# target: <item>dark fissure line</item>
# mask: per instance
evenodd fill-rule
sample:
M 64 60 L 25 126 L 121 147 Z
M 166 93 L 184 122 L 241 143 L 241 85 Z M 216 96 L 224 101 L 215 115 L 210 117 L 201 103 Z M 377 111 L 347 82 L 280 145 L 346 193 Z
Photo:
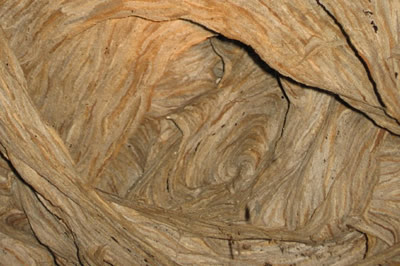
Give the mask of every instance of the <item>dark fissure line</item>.
M 40 240 L 36 233 L 34 231 L 32 227 L 29 222 L 29 224 L 33 233 L 34 238 L 38 241 L 38 243 L 44 247 L 50 254 L 52 258 L 54 263 L 56 266 L 60 266 L 60 265 L 57 261 L 56 257 L 57 257 L 55 253 L 50 247 Z
M 281 139 L 284 133 L 285 127 L 287 123 L 287 119 L 289 111 L 290 111 L 291 103 L 289 97 L 288 97 L 286 92 L 281 82 L 281 77 L 276 71 L 276 79 L 281 90 L 284 96 L 287 101 L 288 104 L 284 119 L 279 139 Z
M 76 248 L 76 254 L 79 265 L 82 266 L 84 265 L 81 259 L 80 255 L 80 251 L 79 246 L 77 242 L 75 233 L 74 232 L 70 232 L 72 233 L 73 242 Z
M 368 235 L 366 233 L 362 232 L 364 236 L 366 241 L 365 244 L 365 252 L 363 256 L 363 259 L 366 259 L 367 256 L 369 251 L 369 245 L 368 240 L 369 242 Z
M 169 176 L 166 181 L 166 188 L 169 194 L 170 191 L 169 184 Z
M 336 18 L 320 1 L 321 0 L 317 0 L 317 3 L 326 13 L 333 21 L 339 28 L 346 40 L 349 46 L 363 66 L 367 74 L 368 78 L 371 83 L 373 87 L 374 92 L 380 105 L 385 108 L 386 108 L 386 106 L 377 88 L 377 86 L 375 80 L 374 80 L 366 62 L 361 56 L 357 49 L 352 42 L 350 37 L 343 27 Z
M 295 80 L 290 77 L 282 75 L 283 74 L 278 73 L 279 77 L 279 79 L 284 79 L 301 87 L 305 89 L 308 89 L 317 91 L 320 93 L 328 95 L 334 98 L 341 104 L 353 111 L 361 115 L 367 119 L 377 127 L 383 129 L 388 132 L 392 135 L 396 136 L 400 136 L 400 135 L 393 132 L 386 128 L 381 126 L 375 122 L 375 120 L 370 117 L 365 113 L 360 110 L 357 109 L 348 103 L 338 95 L 330 91 L 325 90 L 318 87 L 309 86 L 305 84 L 299 82 Z M 282 90 L 286 93 L 282 84 Z
M 28 223 L 34 238 L 35 238 L 37 242 L 47 250 L 50 254 L 54 263 L 54 265 L 58 266 L 60 265 L 57 261 L 57 256 L 55 252 L 46 244 L 40 240 L 39 236 L 37 234 L 34 230 L 30 221 L 29 220 L 29 216 L 24 206 L 22 206 L 22 208 L 28 220 Z M 18 172 L 9 159 L 6 158 L 4 154 L 0 153 L 0 158 L 6 161 L 11 170 L 15 175 L 18 180 L 30 189 L 38 201 L 40 202 L 41 201 L 37 198 L 37 194 L 35 192 L 34 188 L 22 178 Z M 41 207 L 42 205 L 48 212 L 52 214 L 43 203 L 41 203 Z M 59 217 L 58 217 L 53 214 L 55 217 L 59 219 Z
M 233 246 L 234 242 L 232 238 L 232 236 L 228 241 L 230 256 L 233 261 L 234 259 Z

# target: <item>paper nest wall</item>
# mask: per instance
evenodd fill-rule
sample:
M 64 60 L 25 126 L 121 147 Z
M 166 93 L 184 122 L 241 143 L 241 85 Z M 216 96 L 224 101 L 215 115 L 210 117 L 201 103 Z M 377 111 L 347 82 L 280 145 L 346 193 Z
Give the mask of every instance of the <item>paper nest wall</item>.
M 366 265 L 394 265 L 400 263 L 400 2 L 395 0 L 327 1 L 165 0 L 161 1 L 97 0 L 88 1 L 4 0 L 0 2 L 0 197 L 0 265 L 349 265 L 355 263 Z

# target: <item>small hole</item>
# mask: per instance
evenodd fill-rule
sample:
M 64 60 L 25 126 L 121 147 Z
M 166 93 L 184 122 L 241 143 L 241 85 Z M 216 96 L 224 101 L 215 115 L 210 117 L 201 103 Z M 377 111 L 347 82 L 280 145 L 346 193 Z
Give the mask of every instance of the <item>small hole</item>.
M 250 220 L 250 211 L 248 206 L 246 206 L 245 211 L 245 220 L 248 221 Z
M 371 21 L 371 24 L 375 32 L 376 34 L 378 30 L 378 28 L 374 21 Z

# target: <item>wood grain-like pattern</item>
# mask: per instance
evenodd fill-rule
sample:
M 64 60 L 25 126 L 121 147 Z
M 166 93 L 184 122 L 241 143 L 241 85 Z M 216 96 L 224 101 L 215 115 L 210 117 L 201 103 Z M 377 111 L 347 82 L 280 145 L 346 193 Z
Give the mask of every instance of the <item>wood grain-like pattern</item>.
M 0 265 L 385 265 L 400 263 L 400 80 L 400 2 L 393 0 L 332 1 L 326 0 L 279 1 L 209 0 L 69 0 L 0 0 Z

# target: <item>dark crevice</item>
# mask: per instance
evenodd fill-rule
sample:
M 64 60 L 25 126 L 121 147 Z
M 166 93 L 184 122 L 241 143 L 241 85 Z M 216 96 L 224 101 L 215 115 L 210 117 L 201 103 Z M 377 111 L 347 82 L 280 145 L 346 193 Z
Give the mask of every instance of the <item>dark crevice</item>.
M 282 85 L 281 79 L 285 79 L 297 85 L 307 89 L 312 89 L 325 94 L 329 95 L 333 97 L 342 104 L 353 111 L 361 115 L 366 118 L 370 121 L 376 126 L 387 131 L 391 134 L 396 136 L 400 136 L 400 135 L 395 133 L 390 130 L 379 125 L 370 117 L 365 113 L 357 109 L 342 99 L 339 95 L 327 90 L 322 89 L 317 87 L 310 86 L 299 82 L 290 77 L 284 75 L 280 73 L 276 70 L 272 68 L 264 61 L 261 58 L 255 51 L 253 48 L 239 41 L 230 39 L 224 36 L 220 35 L 215 38 L 225 41 L 232 42 L 246 50 L 249 55 L 257 65 L 267 73 L 275 76 L 277 80 L 282 92 L 288 103 L 288 108 L 285 117 L 283 126 L 281 130 L 281 137 L 283 136 L 287 118 L 290 108 L 290 100 L 287 95 L 285 90 Z M 342 31 L 348 42 L 355 54 L 360 60 L 364 67 L 370 81 L 373 86 L 374 90 L 377 94 L 377 98 L 381 100 L 380 94 L 377 91 L 376 83 L 373 79 L 365 61 L 363 60 L 354 46 L 351 42 L 349 37 L 346 33 L 341 25 L 337 22 L 335 18 L 331 15 L 335 22 L 339 27 Z M 398 121 L 386 113 L 385 109 L 383 109 L 386 115 L 391 118 L 397 122 Z M 320 5 L 325 9 L 325 7 L 317 0 Z M 385 107 L 385 106 L 382 101 L 382 106 Z M 279 142 L 279 138 L 277 142 Z
M 369 242 L 368 235 L 368 234 L 354 226 L 350 224 L 347 224 L 347 226 L 348 228 L 357 232 L 363 236 L 364 236 L 365 240 L 365 250 L 363 256 L 363 260 L 365 260 L 367 258 L 369 250 L 369 245 L 368 240 Z
M 276 79 L 283 95 L 283 99 L 287 99 L 286 100 L 288 104 L 284 118 L 280 134 L 276 143 L 277 144 L 282 137 L 284 133 L 285 127 L 287 123 L 287 119 L 290 108 L 290 100 L 288 96 L 281 83 L 281 77 L 283 77 L 279 72 L 269 66 L 255 51 L 252 47 L 245 44 L 239 41 L 230 39 L 224 36 L 220 35 L 216 37 L 221 41 L 228 42 L 232 43 L 241 48 L 245 50 L 254 63 L 267 74 L 274 76 Z M 223 58 L 223 56 L 218 53 L 214 47 L 211 40 L 210 42 L 215 52 L 220 57 L 224 65 L 225 65 Z
M 175 126 L 180 132 L 183 137 L 184 135 L 184 131 L 182 130 L 174 119 L 168 116 L 167 115 L 166 119 L 172 122 Z
M 395 133 L 390 130 L 379 125 L 371 118 L 365 113 L 355 108 L 348 103 L 344 100 L 338 95 L 329 91 L 320 88 L 314 87 L 309 86 L 296 81 L 293 79 L 281 74 L 276 70 L 270 67 L 255 51 L 252 47 L 248 45 L 237 40 L 231 39 L 218 33 L 211 29 L 205 26 L 191 20 L 187 19 L 181 19 L 187 21 L 200 26 L 211 32 L 215 33 L 217 38 L 224 41 L 232 42 L 246 50 L 255 63 L 267 73 L 277 76 L 281 87 L 280 78 L 284 78 L 289 80 L 306 88 L 314 89 L 318 91 L 332 96 L 345 106 L 358 113 L 361 114 L 373 123 L 374 125 L 387 131 L 391 134 L 396 136 L 400 136 L 400 134 Z M 345 38 L 350 48 L 354 53 L 357 58 L 363 66 L 369 80 L 373 88 L 374 93 L 377 99 L 382 108 L 383 106 L 382 110 L 386 115 L 400 125 L 400 122 L 394 117 L 387 113 L 386 109 L 386 105 L 383 100 L 379 92 L 375 81 L 372 76 L 371 72 L 366 62 L 361 56 L 357 49 L 352 42 L 349 36 L 342 25 L 338 21 L 335 17 L 320 1 L 321 0 L 316 0 L 317 4 L 322 8 L 338 27 Z M 288 108 L 287 113 L 289 112 L 290 102 L 288 98 L 284 89 L 282 87 L 282 91 L 288 102 Z M 284 134 L 284 129 L 282 127 L 281 136 Z M 214 51 L 218 54 L 213 47 Z M 287 116 L 285 116 L 286 121 Z
M 281 81 L 281 77 L 283 77 L 278 71 L 272 68 L 257 54 L 253 48 L 244 44 L 240 42 L 238 42 L 246 51 L 252 59 L 257 66 L 261 69 L 266 73 L 267 73 L 275 77 L 277 81 L 283 95 L 283 96 L 286 100 L 288 105 L 285 114 L 284 119 L 281 130 L 280 135 L 276 143 L 277 144 L 282 137 L 284 133 L 285 127 L 287 123 L 287 119 L 290 108 L 290 100 L 285 90 L 282 85 Z
M 37 194 L 41 195 L 37 192 L 36 192 L 34 188 L 21 177 L 18 172 L 9 160 L 6 159 L 7 162 L 11 170 L 15 175 L 21 183 L 28 187 L 34 194 L 34 195 L 39 203 L 40 202 L 42 207 L 51 215 L 52 215 L 62 223 L 62 225 L 66 227 L 66 229 L 70 230 L 70 232 L 73 238 L 73 242 L 76 247 L 77 251 L 77 258 L 80 265 L 84 265 L 81 261 L 79 255 L 79 250 L 77 245 L 75 241 L 75 237 L 73 233 L 62 219 L 54 213 L 50 211 L 44 203 L 38 198 Z M 37 241 L 49 251 L 53 258 L 55 265 L 59 265 L 56 260 L 56 254 L 52 251 L 50 247 L 41 241 L 40 240 L 29 222 L 29 224 L 34 237 Z M 29 216 L 27 214 L 28 222 L 29 220 Z M 45 200 L 46 198 L 42 196 Z M 50 200 L 48 202 L 51 204 Z M 2 153 L 2 157 L 4 156 Z M 24 212 L 26 213 L 25 209 Z
M 250 221 L 250 217 L 251 219 L 250 214 L 250 210 L 248 206 L 246 204 L 245 211 L 245 219 L 247 222 Z
M 219 77 L 221 80 L 219 80 L 218 84 L 219 84 L 223 78 L 225 74 L 225 64 L 226 64 L 223 57 L 217 50 L 214 45 L 212 41 L 212 38 L 210 38 L 209 41 L 211 47 L 215 54 L 220 58 L 222 66 L 222 70 L 221 77 Z
M 346 107 L 359 114 L 363 116 L 373 123 L 375 126 L 381 129 L 383 129 L 391 134 L 395 136 L 400 136 L 399 134 L 395 133 L 388 129 L 376 123 L 375 120 L 370 117 L 365 113 L 357 109 L 348 103 L 344 100 L 338 95 L 334 95 L 334 96 L 336 99 L 338 101 Z
M 75 233 L 72 232 L 73 240 L 73 242 L 76 248 L 76 255 L 79 265 L 82 266 L 84 265 L 81 259 L 80 250 L 77 242 Z
M 61 265 L 57 262 L 56 256 L 57 258 L 57 256 L 53 250 L 47 245 L 39 239 L 39 238 L 34 231 L 30 223 L 29 224 L 33 233 L 34 238 L 35 238 L 37 242 L 38 240 L 38 243 L 46 249 L 50 254 L 52 258 L 55 265 L 57 266 Z
M 111 236 L 111 239 L 118 244 L 119 244 L 119 242 L 115 237 Z
M 246 51 L 246 52 L 256 65 L 265 72 L 272 75 L 276 75 L 277 71 L 270 67 L 255 51 L 252 47 L 241 42 L 237 40 L 231 39 L 228 38 L 222 35 L 217 35 L 219 36 L 213 37 L 223 42 L 231 43 L 241 48 Z M 215 53 L 219 56 L 220 56 L 224 64 L 226 63 L 223 60 L 223 55 L 222 55 L 217 51 L 216 50 L 211 41 L 211 44 Z
M 379 103 L 382 107 L 386 108 L 386 106 L 377 88 L 376 82 L 373 78 L 370 70 L 367 63 L 366 62 L 362 57 L 355 46 L 352 42 L 350 37 L 343 27 L 336 18 L 320 1 L 321 0 L 317 0 L 318 5 L 320 6 L 333 21 L 338 27 L 345 38 L 349 46 L 363 66 L 365 70 L 369 80 L 371 83 L 373 87 L 374 92 Z
M 202 141 L 199 141 L 196 146 L 194 151 L 197 152 L 198 149 Z M 221 126 L 222 129 L 225 125 L 222 125 L 224 126 Z
M 368 235 L 365 233 L 363 233 L 363 234 L 365 238 L 365 242 L 366 240 L 365 245 L 365 251 L 363 257 L 363 259 L 366 259 L 367 256 L 369 251 L 369 245 L 368 241 L 369 243 Z
M 110 265 L 113 266 L 115 265 L 107 261 L 103 260 L 103 261 L 106 265 Z
M 29 217 L 26 212 L 23 205 L 22 206 L 23 210 L 28 220 L 28 223 L 31 230 L 33 236 L 39 244 L 45 248 L 49 253 L 53 259 L 54 265 L 58 266 L 60 265 L 57 261 L 57 256 L 56 254 L 48 245 L 41 241 L 37 235 L 32 227 L 30 220 L 29 222 Z M 10 161 L 10 160 L 6 158 L 4 154 L 0 153 L 0 158 L 6 161 L 10 169 L 16 177 L 22 184 L 26 186 L 33 192 L 35 192 L 35 189 L 28 183 L 22 178 L 16 169 Z M 48 212 L 48 209 L 42 204 L 42 205 Z M 37 195 L 35 195 L 38 201 Z
M 346 40 L 349 46 L 363 66 L 367 74 L 368 78 L 371 83 L 373 87 L 373 90 L 377 99 L 379 103 L 383 108 L 384 109 L 382 109 L 386 116 L 392 119 L 398 124 L 400 125 L 400 121 L 398 120 L 387 112 L 386 107 L 387 107 L 382 98 L 378 90 L 377 85 L 375 81 L 372 76 L 372 74 L 366 62 L 362 57 L 352 42 L 350 37 L 345 30 L 342 24 L 340 24 L 338 20 L 336 18 L 320 1 L 321 0 L 316 0 L 318 5 L 320 6 L 339 28 Z M 374 29 L 375 33 L 378 31 L 378 27 L 373 20 L 371 23 Z M 391 133 L 397 136 L 399 135 L 397 134 L 396 134 L 387 129 L 385 130 L 387 130 Z
M 348 103 L 344 100 L 338 95 L 330 91 L 325 90 L 320 88 L 306 85 L 295 80 L 287 76 L 285 76 L 279 73 L 280 79 L 285 79 L 292 83 L 293 83 L 306 89 L 311 89 L 330 96 L 336 99 L 336 100 L 347 108 L 361 115 L 367 119 L 371 122 L 377 127 L 385 130 L 391 134 L 395 136 L 400 136 L 400 135 L 393 132 L 388 129 L 383 127 L 378 124 L 370 117 L 365 113 L 357 109 Z
M 230 257 L 233 261 L 234 260 L 234 256 L 233 249 L 234 241 L 232 237 L 228 240 L 229 251 L 230 253 Z
M 277 72 L 276 74 L 276 78 L 278 82 L 280 88 L 288 104 L 284 119 L 283 124 L 281 130 L 280 136 L 278 140 L 281 139 L 284 133 L 285 127 L 287 123 L 287 119 L 290 108 L 290 105 L 291 103 L 287 94 L 281 82 L 281 77 Z
M 181 18 L 183 17 L 180 18 L 178 19 L 195 25 L 202 28 L 203 29 L 212 33 L 217 36 L 219 35 L 219 33 L 212 29 L 200 23 L 188 18 Z M 144 19 L 146 19 L 145 17 Z

